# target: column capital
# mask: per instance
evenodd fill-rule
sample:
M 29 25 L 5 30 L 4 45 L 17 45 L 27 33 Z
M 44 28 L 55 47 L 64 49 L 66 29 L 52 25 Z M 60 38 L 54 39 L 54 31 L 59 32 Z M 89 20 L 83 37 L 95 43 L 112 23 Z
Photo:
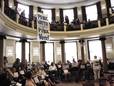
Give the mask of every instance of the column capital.
M 47 42 L 45 41 L 40 41 L 40 44 L 45 44 Z
M 6 35 L 0 35 L 0 41 L 2 39 L 6 39 Z
M 101 37 L 98 39 L 102 41 L 106 40 L 106 37 Z
M 60 44 L 64 44 L 65 42 L 65 40 L 60 40 Z
M 80 39 L 79 42 L 80 44 L 81 42 L 81 44 L 85 42 L 84 39 Z
M 27 39 L 26 38 L 22 38 L 21 40 L 20 38 L 20 42 L 27 42 Z

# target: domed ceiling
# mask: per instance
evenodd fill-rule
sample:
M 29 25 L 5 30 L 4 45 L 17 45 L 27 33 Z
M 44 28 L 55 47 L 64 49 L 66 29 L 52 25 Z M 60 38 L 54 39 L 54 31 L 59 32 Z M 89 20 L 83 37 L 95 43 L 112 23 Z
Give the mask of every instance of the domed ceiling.
M 32 5 L 30 4 L 37 6 L 35 5 L 40 6 L 46 8 L 54 8 L 52 7 L 57 8 L 69 8 L 77 6 L 85 5 L 89 5 L 94 3 L 98 1 L 101 1 L 99 0 L 17 0 L 17 1 L 25 4 Z

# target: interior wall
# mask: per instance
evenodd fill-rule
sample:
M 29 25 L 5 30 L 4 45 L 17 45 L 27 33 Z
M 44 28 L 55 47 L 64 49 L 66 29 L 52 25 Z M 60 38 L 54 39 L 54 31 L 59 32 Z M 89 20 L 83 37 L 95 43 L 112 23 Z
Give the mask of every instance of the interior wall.
M 55 63 L 59 63 L 57 62 L 62 61 L 61 46 L 62 45 L 58 42 L 54 42 L 54 53 Z
M 87 40 L 85 40 L 84 45 L 84 51 L 85 61 L 86 63 L 89 59 L 87 58 L 89 58 L 88 51 L 88 47 Z
M 40 50 L 40 43 L 37 41 L 34 41 L 30 42 L 30 51 L 31 57 L 30 55 L 31 63 L 36 63 L 41 61 Z
M 81 51 L 81 47 L 79 41 L 77 43 L 77 51 Z M 82 59 L 81 56 L 81 52 L 78 52 L 78 57 L 77 55 L 78 58 L 76 59 Z
M 109 37 L 111 38 L 107 38 L 105 42 L 106 48 L 106 54 L 108 59 L 114 59 L 114 52 L 113 54 L 114 50 L 114 37 Z
M 4 53 L 5 51 L 4 56 L 6 56 L 8 60 L 9 65 L 10 64 L 14 63 L 16 56 L 16 41 L 11 39 L 7 39 L 3 41 L 5 41 L 4 45 L 5 49 Z

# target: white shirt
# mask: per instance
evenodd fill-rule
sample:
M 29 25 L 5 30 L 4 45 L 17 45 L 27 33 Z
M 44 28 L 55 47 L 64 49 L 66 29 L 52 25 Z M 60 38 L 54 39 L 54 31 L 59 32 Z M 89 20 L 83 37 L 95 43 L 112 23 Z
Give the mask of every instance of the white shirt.
M 93 63 L 93 70 L 100 70 L 100 68 L 101 68 L 98 60 L 94 60 Z
M 56 66 L 54 65 L 52 66 L 50 66 L 49 69 L 51 71 L 57 70 Z

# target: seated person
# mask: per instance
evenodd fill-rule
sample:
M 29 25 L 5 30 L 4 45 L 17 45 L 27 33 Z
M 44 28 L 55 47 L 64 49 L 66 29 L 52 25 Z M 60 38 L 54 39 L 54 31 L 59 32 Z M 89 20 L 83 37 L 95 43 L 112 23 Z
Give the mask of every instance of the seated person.
M 32 78 L 32 74 L 31 71 L 28 71 L 25 75 L 26 77 L 26 81 L 25 86 L 36 86 L 36 85 Z
M 57 71 L 57 69 L 56 65 L 52 62 L 49 68 L 49 71 Z

